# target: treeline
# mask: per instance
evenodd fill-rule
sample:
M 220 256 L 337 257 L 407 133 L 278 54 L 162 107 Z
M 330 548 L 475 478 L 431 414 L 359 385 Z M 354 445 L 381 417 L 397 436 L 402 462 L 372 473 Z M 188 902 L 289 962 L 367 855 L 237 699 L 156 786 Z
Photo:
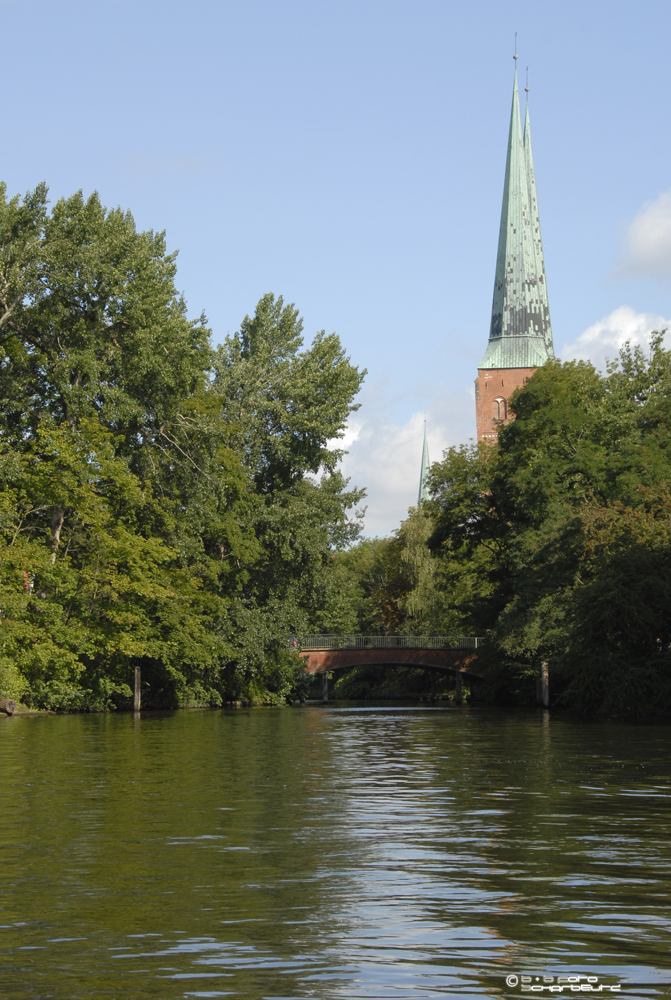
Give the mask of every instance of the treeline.
M 214 349 L 205 317 L 192 320 L 175 286 L 175 255 L 167 253 L 163 234 L 137 231 L 131 215 L 77 195 L 49 207 L 45 188 L 8 201 L 3 186 L 0 199 L 0 696 L 60 711 L 128 707 L 136 665 L 141 668 L 145 706 L 215 705 L 230 701 L 284 701 L 305 693 L 305 674 L 288 641 L 291 635 L 347 632 L 482 635 L 488 640 L 479 662 L 487 668 L 489 700 L 533 704 L 541 663 L 548 662 L 553 704 L 588 714 L 635 718 L 671 714 L 671 354 L 655 334 L 648 353 L 627 346 L 603 376 L 587 363 L 547 363 L 511 399 L 515 421 L 501 429 L 496 447 L 450 449 L 431 471 L 432 499 L 413 511 L 391 538 L 358 541 L 360 490 L 350 488 L 337 468 L 342 452 L 336 448 L 364 376 L 350 364 L 336 335 L 319 334 L 306 347 L 297 310 L 269 293 L 223 344 Z M 436 679 L 424 671 L 358 671 L 337 682 L 342 694 L 436 694 Z
M 73 711 L 128 706 L 136 664 L 141 667 L 145 706 L 217 704 L 230 700 L 280 701 L 300 693 L 304 681 L 301 665 L 288 647 L 291 634 L 345 629 L 333 553 L 356 539 L 359 523 L 352 515 L 363 493 L 349 488 L 337 468 L 340 452 L 331 445 L 342 433 L 364 375 L 347 360 L 337 336 L 320 333 L 305 347 L 298 310 L 267 294 L 235 334 L 214 350 L 205 317 L 192 321 L 175 286 L 175 255 L 167 253 L 163 233 L 138 232 L 130 213 L 105 210 L 95 195 L 86 201 L 80 193 L 49 208 L 46 187 L 9 201 L 2 187 L 0 203 L 0 694 L 33 706 Z
M 588 363 L 547 363 L 510 401 L 515 420 L 501 430 L 496 448 L 468 446 L 449 450 L 431 472 L 432 499 L 410 515 L 393 539 L 362 543 L 341 557 L 360 625 L 391 631 L 483 635 L 489 640 L 479 662 L 488 669 L 488 699 L 504 703 L 533 704 L 541 663 L 549 664 L 552 703 L 583 714 L 642 718 L 671 715 L 671 352 L 662 348 L 662 335 L 653 335 L 649 353 L 627 346 L 603 376 Z

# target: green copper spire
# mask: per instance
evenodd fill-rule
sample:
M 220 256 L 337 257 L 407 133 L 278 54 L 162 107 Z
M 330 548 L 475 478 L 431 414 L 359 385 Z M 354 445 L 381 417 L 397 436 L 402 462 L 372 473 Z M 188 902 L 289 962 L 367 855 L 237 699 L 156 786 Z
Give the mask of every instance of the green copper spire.
M 429 458 L 427 434 L 426 421 L 424 427 L 424 436 L 423 449 L 419 488 L 418 501 L 418 505 L 430 498 L 428 487 L 427 479 L 430 465 Z
M 553 339 L 552 335 L 543 248 L 542 241 L 533 158 L 529 115 L 528 98 L 527 99 L 524 135 L 524 149 L 529 196 L 530 218 L 534 248 L 538 298 L 541 314 L 546 319 L 543 327 L 546 350 L 549 358 L 554 358 Z
M 515 73 L 499 240 L 489 342 L 480 368 L 536 368 L 554 356 L 532 153 L 527 110 L 526 135 L 522 133 L 517 77 Z

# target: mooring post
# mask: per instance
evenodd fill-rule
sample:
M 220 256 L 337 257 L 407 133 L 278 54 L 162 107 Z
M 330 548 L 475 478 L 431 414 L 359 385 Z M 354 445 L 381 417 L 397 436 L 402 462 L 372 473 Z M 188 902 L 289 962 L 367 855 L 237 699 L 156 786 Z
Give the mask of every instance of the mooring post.
M 462 678 L 461 669 L 457 668 L 455 675 L 455 693 L 454 698 L 455 704 L 460 705 L 462 702 Z
M 547 661 L 541 661 L 541 703 L 544 708 L 548 708 L 550 703 L 549 682 L 549 670 Z
M 141 709 L 141 672 L 140 668 L 137 664 L 135 667 L 134 682 L 134 712 L 139 713 Z
M 328 675 L 327 671 L 323 671 L 323 703 L 328 703 Z

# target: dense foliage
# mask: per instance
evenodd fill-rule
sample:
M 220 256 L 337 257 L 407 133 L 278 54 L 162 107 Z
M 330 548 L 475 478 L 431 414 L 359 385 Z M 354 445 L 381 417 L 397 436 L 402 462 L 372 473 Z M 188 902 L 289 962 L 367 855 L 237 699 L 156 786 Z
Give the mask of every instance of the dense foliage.
M 292 696 L 303 673 L 289 646 L 290 633 L 335 627 L 340 615 L 332 554 L 356 538 L 359 526 L 351 514 L 363 493 L 349 488 L 336 467 L 341 453 L 329 444 L 341 435 L 363 377 L 347 360 L 337 337 L 320 334 L 305 348 L 297 310 L 266 294 L 235 335 L 214 351 L 205 319 L 191 320 L 175 287 L 175 255 L 166 253 L 164 234 L 137 231 L 130 213 L 105 210 L 95 195 L 85 201 L 80 193 L 49 208 L 45 187 L 21 199 L 0 197 L 0 693 L 37 707 L 102 709 L 127 703 L 136 664 L 142 667 L 144 704 L 217 704 L 230 699 L 277 700 Z
M 516 420 L 501 429 L 496 447 L 451 448 L 431 472 L 432 499 L 410 514 L 391 538 L 357 541 L 360 490 L 350 489 L 340 473 L 337 447 L 363 377 L 347 360 L 337 336 L 320 333 L 305 347 L 298 311 L 269 293 L 224 344 L 214 349 L 204 316 L 192 321 L 175 287 L 175 256 L 166 252 L 164 234 L 138 232 L 130 215 L 78 194 L 49 208 L 44 186 L 22 199 L 0 197 L 0 692 L 37 708 L 97 709 L 128 705 L 136 665 L 141 667 L 145 705 L 219 704 L 230 700 L 281 701 L 301 693 L 306 678 L 288 639 L 306 632 L 486 634 L 490 698 L 533 703 L 541 662 L 549 663 L 553 703 L 586 713 L 621 717 L 671 714 L 671 354 L 654 334 L 648 354 L 626 346 L 604 375 L 585 363 L 547 363 L 509 401 Z M 358 670 L 338 682 L 343 693 L 433 694 L 437 681 L 425 672 Z
M 502 429 L 495 449 L 451 449 L 433 471 L 435 529 L 429 546 L 444 561 L 465 630 L 488 634 L 493 696 L 532 701 L 540 662 L 549 663 L 554 703 L 585 713 L 624 717 L 670 713 L 671 703 L 671 352 L 663 349 L 661 336 L 653 335 L 649 354 L 626 346 L 604 376 L 587 363 L 547 363 L 512 399 L 516 420 Z
M 400 527 L 388 538 L 365 539 L 334 556 L 343 607 L 349 626 L 345 631 L 366 634 L 410 633 L 416 635 L 441 634 L 461 634 L 462 616 L 454 606 L 455 592 L 446 576 L 445 561 L 429 550 L 427 543 L 434 527 L 426 504 L 418 509 L 411 509 Z M 454 677 L 418 668 L 377 666 L 357 667 L 337 677 L 333 692 L 338 696 L 353 698 L 391 698 L 448 696 L 454 687 Z
M 488 674 L 488 698 L 499 702 L 530 704 L 535 702 L 541 662 L 548 662 L 553 704 L 586 714 L 625 718 L 671 715 L 671 353 L 663 348 L 661 335 L 653 335 L 649 353 L 627 346 L 604 375 L 585 363 L 548 363 L 510 401 L 515 420 L 501 429 L 496 447 L 472 445 L 449 449 L 431 471 L 432 499 L 411 513 L 391 538 L 362 542 L 337 557 L 346 577 L 353 619 L 360 631 L 487 636 L 488 642 L 478 661 Z M 379 670 L 359 669 L 339 684 L 348 693 L 426 694 L 433 686 L 428 676 L 399 671 L 393 679 Z

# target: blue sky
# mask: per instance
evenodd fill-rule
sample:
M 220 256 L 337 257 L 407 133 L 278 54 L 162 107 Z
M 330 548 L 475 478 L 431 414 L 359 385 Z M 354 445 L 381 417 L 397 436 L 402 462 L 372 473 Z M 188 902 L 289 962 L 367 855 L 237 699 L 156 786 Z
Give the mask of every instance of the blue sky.
M 4 0 L 0 6 L 3 39 L 1 175 L 11 193 L 26 191 L 44 178 L 55 197 L 97 189 L 106 205 L 130 208 L 141 228 L 166 229 L 169 248 L 179 248 L 178 282 L 194 315 L 206 311 L 217 341 L 233 330 L 266 290 L 281 294 L 301 308 L 308 336 L 320 329 L 337 331 L 353 360 L 370 372 L 350 432 L 346 470 L 369 491 L 367 531 L 386 532 L 396 526 L 417 494 L 423 414 L 427 413 L 432 457 L 475 433 L 472 385 L 488 334 L 512 81 L 514 31 L 518 31 L 519 70 L 529 65 L 532 131 L 555 343 L 562 355 L 601 357 L 628 335 L 641 339 L 671 311 L 671 80 L 668 71 L 671 4 L 655 2 L 437 2 L 433 0 L 241 0 L 226 2 Z

